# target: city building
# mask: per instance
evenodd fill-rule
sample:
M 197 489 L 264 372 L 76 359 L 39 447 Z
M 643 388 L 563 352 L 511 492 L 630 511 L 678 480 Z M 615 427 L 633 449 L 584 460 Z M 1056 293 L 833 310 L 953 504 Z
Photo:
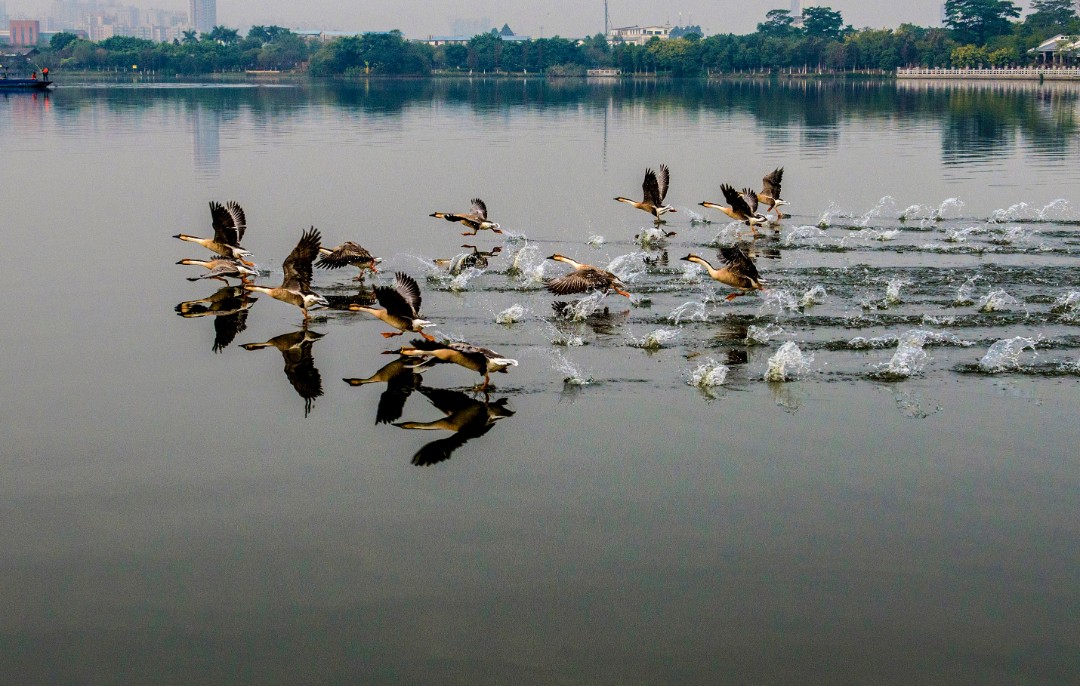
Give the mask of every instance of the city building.
M 40 37 L 40 22 L 37 20 L 13 20 L 9 20 L 9 44 L 13 46 L 35 46 L 39 43 Z
M 631 27 L 614 28 L 609 31 L 608 36 L 608 42 L 619 42 L 639 45 L 643 45 L 649 42 L 654 37 L 664 41 L 670 38 L 671 26 L 629 26 Z
M 210 33 L 217 24 L 216 13 L 216 0 L 189 0 L 189 22 L 192 27 L 200 33 Z

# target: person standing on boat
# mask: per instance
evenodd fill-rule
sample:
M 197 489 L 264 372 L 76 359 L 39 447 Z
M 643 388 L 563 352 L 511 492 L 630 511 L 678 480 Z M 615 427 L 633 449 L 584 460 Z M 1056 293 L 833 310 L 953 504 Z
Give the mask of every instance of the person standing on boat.
M 43 81 L 48 81 L 49 70 L 48 67 L 44 67 L 42 71 Z

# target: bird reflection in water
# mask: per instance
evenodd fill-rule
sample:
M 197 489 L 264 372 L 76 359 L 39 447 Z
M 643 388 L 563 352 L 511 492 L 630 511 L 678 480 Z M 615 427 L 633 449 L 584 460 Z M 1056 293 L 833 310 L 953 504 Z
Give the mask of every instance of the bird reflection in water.
M 613 335 L 618 333 L 619 328 L 625 324 L 629 317 L 630 311 L 612 311 L 608 305 L 600 306 L 600 300 L 595 294 L 576 301 L 553 301 L 552 306 L 554 317 L 553 323 L 556 329 L 565 334 L 577 333 L 578 325 L 584 323 L 598 335 Z
M 428 466 L 448 460 L 453 452 L 470 440 L 485 435 L 497 421 L 513 415 L 514 411 L 506 407 L 508 398 L 477 400 L 460 391 L 421 386 L 417 388 L 445 417 L 429 422 L 400 422 L 393 425 L 405 429 L 430 430 L 442 430 L 454 432 L 451 436 L 432 441 L 421 447 L 413 457 L 411 463 L 417 466 Z
M 305 418 L 309 415 L 315 399 L 323 394 L 320 374 L 314 363 L 312 352 L 312 344 L 326 334 L 309 331 L 305 325 L 301 330 L 276 336 L 262 343 L 250 343 L 240 346 L 247 350 L 255 350 L 272 347 L 281 351 L 285 363 L 284 370 L 286 377 L 296 391 L 305 401 Z
M 375 289 L 362 286 L 358 288 L 347 288 L 339 289 L 336 293 L 334 288 L 323 289 L 322 294 L 328 302 L 328 309 L 348 311 L 352 305 L 361 306 L 370 306 L 376 304 Z
M 215 353 L 220 353 L 234 340 L 236 335 L 245 330 L 248 310 L 257 299 L 239 287 L 223 287 L 209 297 L 180 303 L 175 308 L 178 315 L 187 318 L 210 316 L 214 317 L 215 340 L 212 348 Z
M 413 358 L 402 356 L 387 364 L 367 378 L 344 378 L 345 382 L 352 386 L 359 386 L 376 383 L 386 383 L 387 387 L 380 396 L 376 416 L 376 424 L 391 423 L 401 418 L 404 405 L 414 389 L 420 385 L 422 378 L 414 369 L 418 362 Z

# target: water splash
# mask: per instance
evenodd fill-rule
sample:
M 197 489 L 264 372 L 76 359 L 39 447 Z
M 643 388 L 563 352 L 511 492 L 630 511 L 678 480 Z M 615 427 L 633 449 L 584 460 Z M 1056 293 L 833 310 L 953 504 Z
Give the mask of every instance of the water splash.
M 957 198 L 948 198 L 942 202 L 935 212 L 933 218 L 936 221 L 940 221 L 950 217 L 950 215 L 954 218 L 958 218 L 961 214 L 965 204 Z
M 1013 226 L 1001 230 L 995 231 L 995 236 L 989 240 L 992 244 L 1001 245 L 1026 245 L 1036 243 L 1036 238 L 1039 232 L 1020 226 Z
M 647 227 L 634 237 L 635 239 L 642 248 L 649 249 L 655 247 L 664 243 L 669 235 L 662 229 L 655 227 Z
M 693 386 L 704 389 L 712 388 L 723 385 L 729 372 L 729 367 L 710 358 L 702 364 L 689 372 L 687 376 L 687 384 Z
M 483 270 L 474 267 L 470 267 L 452 278 L 447 286 L 450 291 L 459 292 L 467 290 L 468 283 L 477 276 L 483 273 Z
M 977 306 L 978 311 L 987 313 L 1010 309 L 1020 304 L 1018 300 L 1003 290 L 996 290 L 989 293 L 981 299 Z
M 587 245 L 594 248 L 598 248 L 602 246 L 606 243 L 604 236 L 600 235 L 593 235 L 588 238 Z
M 1033 359 L 1036 355 L 1036 339 L 1018 336 L 1013 338 L 1000 340 L 994 343 L 980 360 L 978 365 L 981 370 L 988 373 L 995 373 L 1021 368 L 1021 357 L 1025 350 L 1030 350 Z
M 780 326 L 771 323 L 764 326 L 751 325 L 747 326 L 745 343 L 748 345 L 764 345 L 774 338 L 784 333 L 784 331 Z
M 935 402 L 925 400 L 920 392 L 905 391 L 894 392 L 893 398 L 899 411 L 905 417 L 917 419 L 924 419 L 944 409 Z M 932 403 L 932 407 L 928 410 L 927 406 Z
M 1004 209 L 998 209 L 993 212 L 988 220 L 989 223 L 1005 223 L 1018 220 L 1024 217 L 1029 207 L 1026 202 L 1021 202 Z
M 680 331 L 673 329 L 665 329 L 661 328 L 648 333 L 643 339 L 637 339 L 631 336 L 631 346 L 651 351 L 659 350 L 675 339 L 680 335 Z
M 943 240 L 950 243 L 965 243 L 970 236 L 987 233 L 987 229 L 979 226 L 968 226 L 966 227 L 952 228 L 946 229 L 946 234 Z
M 790 381 L 796 379 L 810 370 L 810 364 L 814 361 L 812 357 L 804 355 L 795 342 L 788 340 L 768 361 L 768 367 L 763 377 L 765 381 L 776 382 Z
M 557 333 L 552 336 L 551 343 L 553 345 L 563 347 L 579 347 L 584 345 L 584 340 L 582 336 L 568 333 Z
M 705 215 L 691 209 L 685 209 L 689 219 L 691 226 L 708 224 L 713 223 Z
M 514 253 L 511 259 L 511 264 L 507 271 L 508 276 L 517 277 L 520 281 L 520 287 L 527 290 L 542 287 L 544 282 L 546 259 L 535 245 L 526 245 Z
M 1050 308 L 1050 312 L 1056 314 L 1061 315 L 1061 319 L 1070 322 L 1075 322 L 1080 321 L 1080 292 L 1073 291 L 1058 297 Z
M 557 351 L 551 351 L 550 356 L 552 363 L 552 369 L 563 376 L 563 380 L 565 384 L 573 386 L 583 386 L 591 384 L 593 381 L 592 377 L 586 375 L 577 367 L 567 359 L 565 355 Z
M 504 229 L 503 230 L 502 237 L 505 242 L 510 244 L 514 244 L 528 241 L 527 236 L 523 233 L 517 233 Z
M 782 315 L 785 311 L 792 312 L 799 312 L 799 303 L 791 293 L 785 290 L 776 288 L 760 291 L 763 301 L 758 310 L 759 316 L 764 316 L 772 314 L 777 316 Z
M 567 303 L 565 307 L 558 313 L 557 318 L 567 321 L 583 321 L 600 309 L 603 300 L 605 296 L 604 292 L 597 291 L 583 297 L 577 301 Z
M 839 208 L 833 203 L 820 215 L 819 220 L 816 225 L 817 228 L 822 229 L 828 228 L 831 224 L 835 216 L 837 216 L 840 212 Z
M 956 296 L 954 300 L 954 304 L 960 306 L 970 305 L 974 304 L 975 282 L 983 277 L 976 275 L 969 278 L 958 288 Z
M 927 205 L 913 204 L 904 209 L 897 217 L 899 221 L 904 222 L 911 220 L 918 220 L 933 219 L 935 209 Z
M 1070 220 L 1075 218 L 1069 201 L 1065 199 L 1056 199 L 1045 206 L 1036 212 L 1036 219 L 1041 221 L 1064 220 Z
M 740 222 L 731 222 L 720 228 L 712 240 L 709 244 L 712 247 L 727 247 L 737 245 L 740 241 L 740 233 L 746 226 Z
M 843 242 L 846 246 L 850 239 L 872 240 L 881 242 L 885 242 L 895 240 L 901 234 L 901 230 L 897 229 L 881 230 L 870 228 L 865 228 L 849 235 Z
M 876 205 L 866 212 L 853 223 L 857 226 L 865 227 L 869 226 L 870 222 L 879 219 L 884 216 L 895 216 L 898 214 L 896 202 L 891 196 L 885 196 L 880 199 Z
M 683 321 L 698 321 L 703 322 L 708 320 L 708 316 L 706 312 L 706 303 L 702 301 L 690 301 L 675 308 L 668 316 L 668 320 L 678 325 Z
M 930 359 L 924 348 L 929 337 L 933 336 L 933 332 L 922 330 L 908 330 L 899 337 L 897 349 L 888 363 L 883 365 L 878 365 L 871 377 L 886 380 L 902 380 L 921 373 Z
M 523 320 L 526 314 L 525 308 L 519 304 L 514 304 L 497 315 L 495 319 L 496 323 L 508 326 Z
M 799 301 L 799 308 L 805 309 L 824 302 L 827 297 L 826 289 L 822 285 L 817 284 L 803 294 Z
M 693 263 L 684 264 L 680 278 L 683 283 L 690 284 L 694 284 L 701 283 L 703 279 L 702 275 L 704 273 L 700 266 Z
M 783 247 L 793 247 L 800 244 L 822 245 L 828 240 L 828 236 L 822 228 L 811 226 L 797 226 L 789 231 L 782 241 Z
M 614 273 L 617 277 L 625 283 L 631 283 L 647 272 L 647 265 L 644 259 L 647 255 L 642 252 L 635 252 L 629 254 L 620 256 L 611 261 L 607 267 L 607 271 Z

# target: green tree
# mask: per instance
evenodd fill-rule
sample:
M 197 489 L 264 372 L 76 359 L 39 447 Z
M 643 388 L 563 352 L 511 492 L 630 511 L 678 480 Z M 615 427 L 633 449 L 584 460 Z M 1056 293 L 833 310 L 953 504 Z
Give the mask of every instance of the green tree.
M 829 7 L 808 7 L 803 10 L 803 29 L 807 35 L 838 40 L 843 32 L 843 20 L 840 12 L 833 10 Z
M 68 32 L 60 32 L 53 35 L 49 44 L 51 50 L 58 52 L 62 51 L 72 43 L 78 39 L 78 35 Z
M 214 27 L 209 33 L 204 35 L 203 38 L 208 40 L 226 45 L 231 45 L 237 43 L 240 39 L 238 30 L 219 25 Z
M 1066 31 L 1070 22 L 1077 19 L 1077 13 L 1073 0 L 1032 0 L 1031 5 L 1032 13 L 1026 18 L 1026 23 L 1034 27 L 1042 29 L 1057 29 L 1061 31 Z
M 766 12 L 766 21 L 757 25 L 757 32 L 767 36 L 785 37 L 791 35 L 795 30 L 793 26 L 794 19 L 791 15 L 789 10 L 778 9 L 774 9 Z
M 198 34 L 196 30 L 184 30 L 182 33 L 182 42 L 185 44 L 193 44 L 198 42 Z
M 952 66 L 956 67 L 967 68 L 981 67 L 988 63 L 988 53 L 984 47 L 969 44 L 960 46 L 956 48 L 952 51 L 951 58 Z
M 1011 29 L 1010 18 L 1017 18 L 1020 13 L 1019 7 L 1009 0 L 946 0 L 945 7 L 946 23 L 953 31 L 958 40 L 983 45 L 990 38 L 1008 33 Z

